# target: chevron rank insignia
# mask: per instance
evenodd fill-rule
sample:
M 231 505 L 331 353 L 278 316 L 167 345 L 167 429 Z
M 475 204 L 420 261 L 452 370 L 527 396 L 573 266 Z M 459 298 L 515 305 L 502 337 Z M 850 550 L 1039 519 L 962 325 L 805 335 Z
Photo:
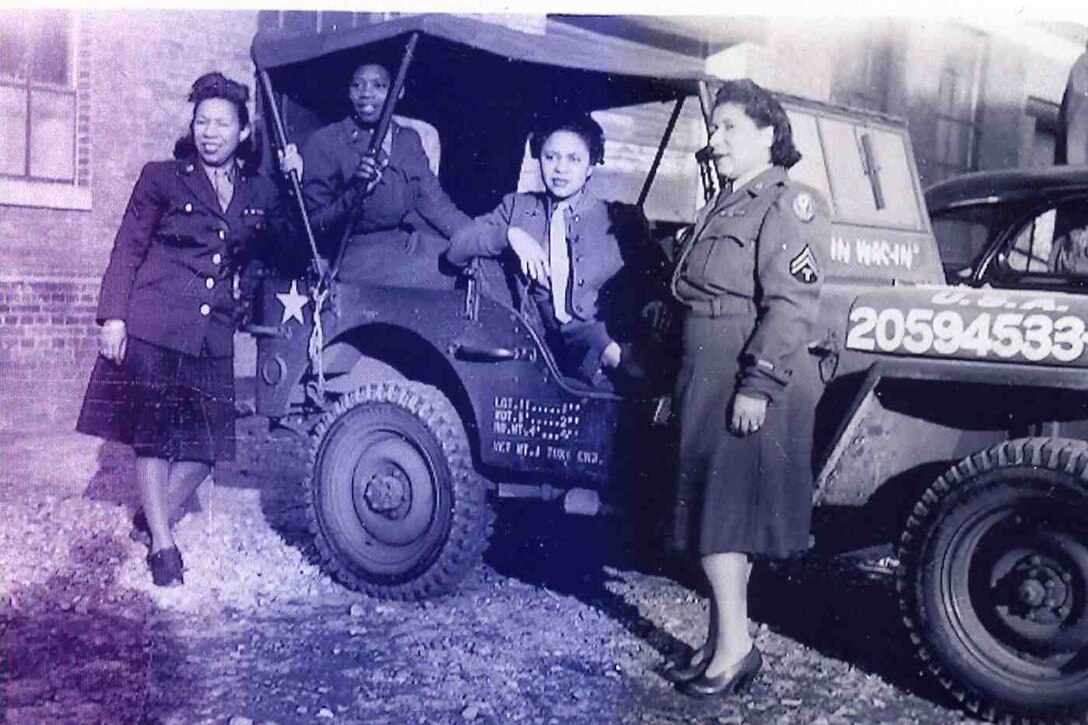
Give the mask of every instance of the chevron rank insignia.
M 802 251 L 795 256 L 790 262 L 789 267 L 789 271 L 792 276 L 799 281 L 805 284 L 814 284 L 818 279 L 818 268 L 816 258 L 811 250 L 810 246 L 806 244 Z
M 800 192 L 794 198 L 792 204 L 793 211 L 800 221 L 808 223 L 815 217 L 815 203 L 811 195 L 806 192 Z

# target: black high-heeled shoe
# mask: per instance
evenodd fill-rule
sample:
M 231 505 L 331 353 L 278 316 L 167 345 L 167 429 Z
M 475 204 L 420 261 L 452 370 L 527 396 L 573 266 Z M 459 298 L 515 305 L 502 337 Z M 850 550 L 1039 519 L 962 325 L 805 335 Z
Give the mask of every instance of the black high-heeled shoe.
M 697 650 L 685 666 L 674 662 L 666 665 L 661 672 L 662 677 L 674 685 L 681 685 L 696 679 L 703 675 L 712 657 L 708 656 L 704 656 L 698 663 L 694 662 L 695 656 L 699 654 L 701 650 Z
M 179 550 L 175 547 L 170 547 L 148 555 L 147 562 L 152 575 L 153 584 L 162 587 L 169 587 L 183 584 L 183 562 Z
M 716 677 L 707 677 L 705 672 L 697 678 L 682 685 L 682 690 L 687 694 L 699 697 L 707 697 L 719 695 L 727 697 L 736 694 L 743 693 L 749 689 L 762 666 L 763 660 L 760 652 L 753 644 L 748 653 L 731 670 L 727 670 Z

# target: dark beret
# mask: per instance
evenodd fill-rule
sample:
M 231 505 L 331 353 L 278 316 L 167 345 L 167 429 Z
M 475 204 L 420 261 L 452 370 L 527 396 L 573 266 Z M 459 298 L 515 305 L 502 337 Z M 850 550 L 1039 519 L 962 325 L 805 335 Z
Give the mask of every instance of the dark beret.
M 201 76 L 193 84 L 187 100 L 193 103 L 197 103 L 210 98 L 222 98 L 243 107 L 249 100 L 249 91 L 247 87 L 228 78 L 218 72 L 212 72 Z

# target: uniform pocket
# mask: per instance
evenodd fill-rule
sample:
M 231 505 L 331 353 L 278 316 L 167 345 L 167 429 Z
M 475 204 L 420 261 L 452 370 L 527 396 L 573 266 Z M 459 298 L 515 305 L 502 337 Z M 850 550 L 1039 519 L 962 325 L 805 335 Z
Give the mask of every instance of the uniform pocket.
M 748 297 L 754 294 L 755 281 L 754 277 L 756 240 L 729 235 L 707 239 L 708 248 L 703 273 L 706 288 L 713 292 L 728 292 Z

